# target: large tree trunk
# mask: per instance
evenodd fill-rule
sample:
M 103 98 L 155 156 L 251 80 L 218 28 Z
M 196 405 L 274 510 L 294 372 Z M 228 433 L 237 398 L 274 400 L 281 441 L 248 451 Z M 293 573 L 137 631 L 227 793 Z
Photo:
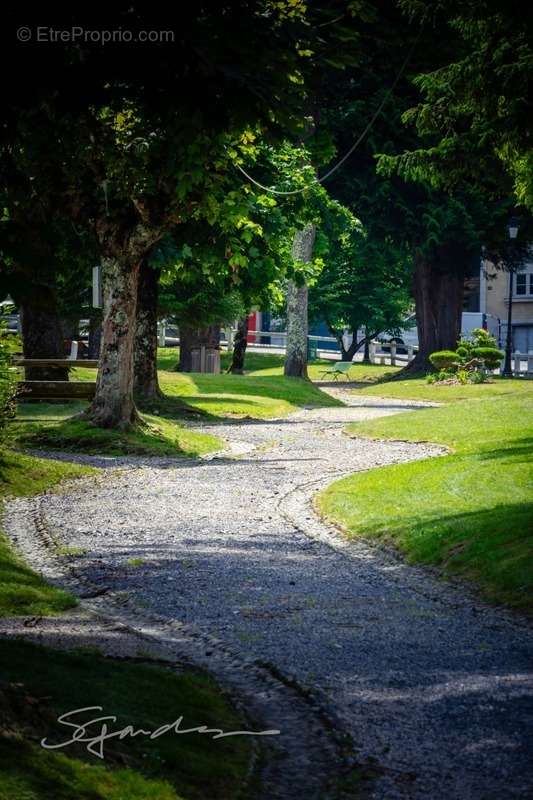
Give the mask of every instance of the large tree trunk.
M 414 289 L 419 349 L 413 361 L 402 371 L 417 372 L 426 371 L 430 368 L 429 355 L 438 350 L 455 350 L 460 335 L 464 288 L 465 264 L 455 262 L 451 265 L 446 247 L 440 247 L 431 261 L 418 250 L 415 254 Z
M 151 401 L 159 399 L 163 396 L 158 383 L 157 366 L 157 348 L 158 344 L 157 331 L 158 285 L 160 271 L 150 267 L 144 260 L 140 268 L 137 295 L 137 307 L 134 352 L 134 394 L 140 401 Z
M 284 372 L 285 376 L 292 377 L 307 378 L 307 345 L 308 323 L 308 289 L 306 284 L 299 285 L 290 279 L 287 289 L 287 339 Z M 301 231 L 297 231 L 294 237 L 292 251 L 293 261 L 301 263 L 307 263 L 311 262 L 316 230 L 315 225 L 309 224 Z
M 238 321 L 236 334 L 234 339 L 232 359 L 228 372 L 235 374 L 243 374 L 244 370 L 245 357 L 247 345 L 247 339 L 249 324 L 249 316 L 247 314 Z
M 308 289 L 306 284 L 299 285 L 289 279 L 287 286 L 287 334 L 286 355 L 284 369 L 284 375 L 290 377 L 307 378 L 307 343 L 308 325 L 307 321 L 308 299 Z
M 182 372 L 192 372 L 192 349 L 204 346 L 211 348 L 218 348 L 220 345 L 220 337 L 221 327 L 219 323 L 201 328 L 196 328 L 181 324 L 179 325 L 180 340 L 180 357 L 178 366 L 178 370 Z
M 135 334 L 137 291 L 140 260 L 132 264 L 128 259 L 120 260 L 116 258 L 107 257 L 102 260 L 102 267 L 104 291 L 104 317 L 102 335 L 102 347 L 95 396 L 91 405 L 84 416 L 99 427 L 127 430 L 138 421 L 133 395 L 133 353 Z
M 48 358 L 62 359 L 66 357 L 65 344 L 54 291 L 49 286 L 42 286 L 33 288 L 31 297 L 21 299 L 21 314 L 23 349 L 24 357 L 29 359 Z M 60 367 L 34 367 L 25 369 L 25 376 L 27 380 L 68 380 L 68 369 Z

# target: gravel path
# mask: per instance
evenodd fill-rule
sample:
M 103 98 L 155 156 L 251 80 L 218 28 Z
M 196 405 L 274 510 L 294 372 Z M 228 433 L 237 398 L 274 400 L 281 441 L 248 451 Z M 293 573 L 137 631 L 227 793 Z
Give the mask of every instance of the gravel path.
M 408 798 L 430 800 L 496 800 L 533 797 L 533 637 L 530 629 L 502 611 L 483 606 L 460 587 L 454 587 L 362 543 L 348 544 L 312 513 L 311 500 L 316 491 L 343 474 L 440 454 L 435 446 L 347 438 L 341 431 L 347 422 L 390 414 L 416 404 L 370 398 L 356 399 L 341 387 L 329 390 L 351 405 L 347 407 L 303 410 L 284 420 L 227 423 L 198 429 L 219 434 L 231 444 L 233 456 L 216 456 L 198 461 L 163 459 L 85 459 L 102 466 L 123 465 L 96 482 L 78 482 L 62 493 L 43 496 L 39 511 L 52 538 L 63 547 L 82 549 L 72 560 L 78 578 L 102 589 L 108 598 L 132 598 L 140 621 L 144 612 L 212 634 L 245 658 L 272 664 L 284 677 L 317 694 L 350 734 L 361 760 L 375 760 L 382 768 L 370 795 L 377 799 Z M 20 521 L 25 501 L 18 501 L 11 534 L 25 547 Z

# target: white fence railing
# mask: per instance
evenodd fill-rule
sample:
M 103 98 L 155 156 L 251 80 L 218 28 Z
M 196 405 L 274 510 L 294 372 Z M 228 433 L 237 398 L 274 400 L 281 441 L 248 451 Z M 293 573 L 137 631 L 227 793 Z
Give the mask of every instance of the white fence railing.
M 512 354 L 512 368 L 513 374 L 522 375 L 526 374 L 529 376 L 533 376 L 533 351 L 529 351 L 528 353 L 514 352 Z
M 387 343 L 387 350 L 383 351 L 381 341 L 372 341 L 369 346 L 370 362 L 378 364 L 389 364 L 393 366 L 411 361 L 418 350 L 417 346 L 408 345 L 404 348 L 407 353 L 398 353 L 398 345 L 394 342 Z M 256 348 L 278 350 L 285 350 L 287 333 L 283 331 L 272 331 L 250 330 L 247 337 L 253 337 L 256 341 L 247 341 L 250 349 Z M 317 345 L 317 353 L 320 357 L 329 356 L 340 359 L 341 352 L 336 338 L 330 336 L 308 335 L 308 341 Z M 512 370 L 514 374 L 526 377 L 533 377 L 533 350 L 526 353 L 515 351 L 512 355 Z M 221 341 L 221 346 L 231 351 L 236 329 L 224 329 L 224 334 Z M 166 337 L 164 324 L 159 323 L 158 329 L 159 345 L 163 346 L 170 337 Z M 319 348 L 318 342 L 334 343 L 337 347 Z M 171 339 L 172 343 L 179 344 L 179 337 Z M 270 340 L 268 343 L 260 340 L 267 336 Z M 357 352 L 361 353 L 362 348 Z
M 387 351 L 382 350 L 382 343 L 374 340 L 370 343 L 369 348 L 370 362 L 378 364 L 389 364 L 393 366 L 411 361 L 418 350 L 417 346 L 409 345 L 399 347 L 407 353 L 398 353 L 398 346 L 393 340 L 386 345 Z M 512 363 L 513 373 L 519 375 L 533 375 L 533 351 L 523 353 L 518 351 L 512 353 Z M 260 341 L 248 342 L 248 347 L 255 347 L 279 349 L 285 349 L 286 332 L 272 331 L 252 331 L 248 332 L 248 336 L 277 338 L 284 340 L 277 343 L 265 343 Z M 313 342 L 325 342 L 338 344 L 336 337 L 308 335 L 308 341 Z M 340 357 L 341 352 L 338 346 L 333 349 L 321 350 L 321 354 L 334 355 Z M 231 348 L 231 343 L 228 338 L 228 348 Z
M 402 354 L 398 354 L 398 345 L 394 342 L 387 343 L 387 352 L 382 350 L 382 344 L 378 341 L 371 341 L 369 345 L 370 362 L 380 364 L 389 364 L 394 366 L 398 363 L 406 363 L 413 359 L 418 347 L 409 345 L 404 348 L 407 352 Z M 258 347 L 268 349 L 278 349 L 285 350 L 287 333 L 282 331 L 272 331 L 248 330 L 248 337 L 253 337 L 256 341 L 248 341 L 248 348 Z M 338 340 L 334 337 L 309 334 L 307 338 L 309 342 L 317 345 L 317 354 L 334 356 L 340 358 L 341 352 L 338 346 Z M 235 328 L 230 331 L 226 331 L 226 340 L 221 343 L 231 350 Z M 318 342 L 334 343 L 337 347 L 319 348 Z M 271 342 L 265 343 L 259 339 L 268 337 Z M 363 352 L 361 347 L 358 352 Z M 272 339 L 277 340 L 272 343 Z

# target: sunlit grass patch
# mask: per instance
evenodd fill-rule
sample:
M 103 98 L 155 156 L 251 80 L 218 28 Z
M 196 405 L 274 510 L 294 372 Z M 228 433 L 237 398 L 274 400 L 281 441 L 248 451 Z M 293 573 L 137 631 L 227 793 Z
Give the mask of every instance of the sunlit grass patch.
M 451 448 L 452 453 L 443 457 L 381 468 L 350 476 L 334 483 L 320 494 L 316 505 L 325 516 L 342 526 L 347 535 L 378 540 L 398 547 L 411 561 L 438 565 L 446 571 L 475 581 L 487 596 L 532 613 L 533 602 L 533 392 L 518 381 L 511 381 L 508 388 L 519 386 L 515 393 L 499 392 L 482 399 L 458 400 L 440 408 L 405 413 L 349 426 L 352 435 L 376 438 L 436 442 Z M 427 399 L 435 399 L 436 387 Z

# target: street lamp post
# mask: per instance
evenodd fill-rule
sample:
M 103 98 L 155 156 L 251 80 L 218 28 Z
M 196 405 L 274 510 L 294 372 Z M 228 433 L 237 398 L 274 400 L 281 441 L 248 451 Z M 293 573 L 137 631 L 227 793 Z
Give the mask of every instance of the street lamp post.
M 505 377 L 512 377 L 512 309 L 514 281 L 514 276 L 516 265 L 513 258 L 513 254 L 511 252 L 511 262 L 509 270 L 509 287 L 508 308 L 505 355 L 504 366 L 502 374 Z M 519 227 L 517 218 L 513 217 L 509 220 L 508 227 L 509 239 L 516 240 Z

